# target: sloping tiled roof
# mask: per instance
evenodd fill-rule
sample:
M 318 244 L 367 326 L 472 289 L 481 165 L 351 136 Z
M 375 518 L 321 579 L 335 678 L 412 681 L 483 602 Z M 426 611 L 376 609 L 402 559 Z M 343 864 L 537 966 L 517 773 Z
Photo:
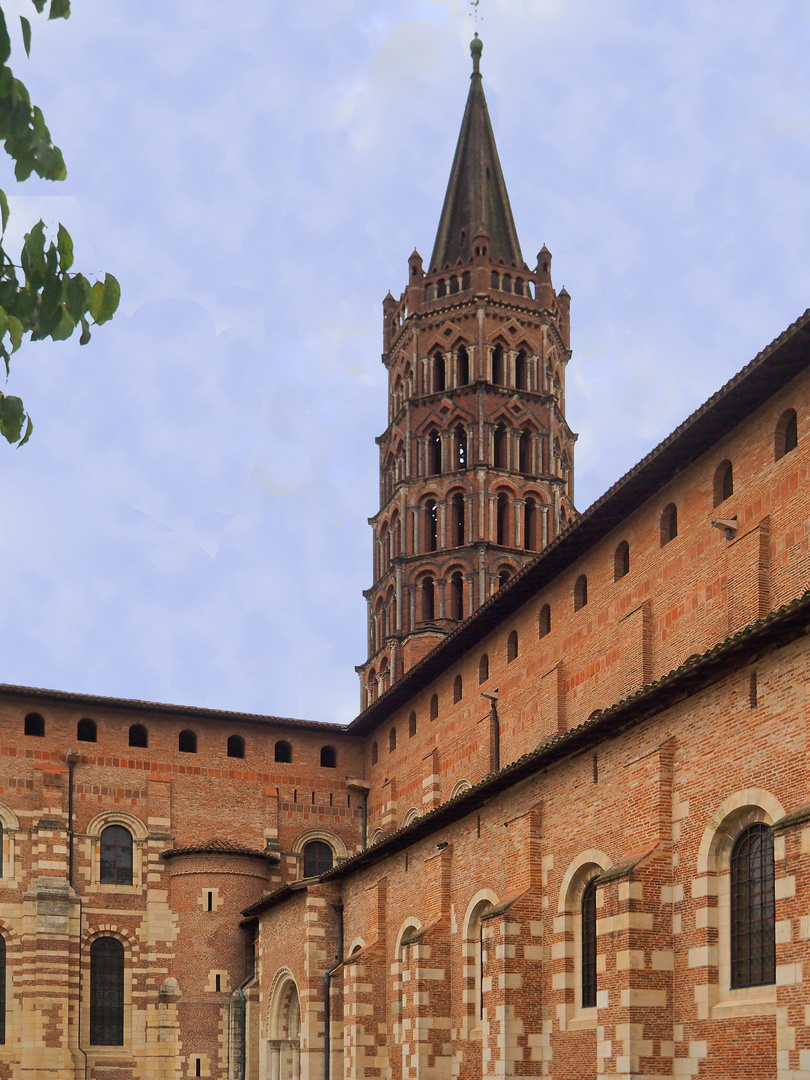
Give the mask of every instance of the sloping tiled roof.
M 193 855 L 244 855 L 264 859 L 272 863 L 278 863 L 280 859 L 278 853 L 264 849 L 256 849 L 224 839 L 214 838 L 194 845 L 163 850 L 160 854 L 163 859 L 168 860 L 178 856 Z

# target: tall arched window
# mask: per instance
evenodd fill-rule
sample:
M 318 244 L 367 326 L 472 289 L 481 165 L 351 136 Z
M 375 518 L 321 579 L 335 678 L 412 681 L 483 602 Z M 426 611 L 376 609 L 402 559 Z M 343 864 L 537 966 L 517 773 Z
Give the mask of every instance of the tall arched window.
M 482 900 L 476 906 L 470 916 L 466 932 L 468 955 L 468 967 L 472 967 L 474 982 L 474 1016 L 479 1023 L 483 1018 L 484 1012 L 484 979 L 485 953 L 483 941 L 483 916 L 493 907 L 489 900 Z
M 519 471 L 524 474 L 532 474 L 531 452 L 532 436 L 530 431 L 525 430 L 521 432 L 519 443 Z
M 457 493 L 452 497 L 451 508 L 452 513 L 451 522 L 451 532 L 452 546 L 463 546 L 465 542 L 465 503 L 463 494 Z
M 433 390 L 437 392 L 445 390 L 446 386 L 446 364 L 444 355 L 440 352 L 435 352 L 433 360 Z
M 594 1008 L 597 1003 L 596 903 L 596 878 L 592 878 L 585 886 L 582 894 L 581 907 L 581 1008 Z
M 588 592 L 587 577 L 584 575 L 580 575 L 577 580 L 574 587 L 574 611 L 579 610 L 587 604 L 588 600 Z
M 430 720 L 433 721 L 438 718 L 439 709 L 438 694 L 433 694 L 430 700 Z
M 489 674 L 488 654 L 484 653 L 481 657 L 479 663 L 479 685 L 488 680 Z
M 538 617 L 538 636 L 542 638 L 550 633 L 551 629 L 551 612 L 550 605 L 546 603 L 540 609 Z
M 455 466 L 457 470 L 463 470 L 467 468 L 467 438 L 463 425 L 460 424 L 456 426 L 454 433 L 455 459 Z
M 391 727 L 389 734 L 389 753 L 395 751 L 397 744 L 397 736 L 396 727 Z
M 238 735 L 231 735 L 227 741 L 227 756 L 233 758 L 245 758 L 245 742 L 244 738 Z
M 463 608 L 463 577 L 461 571 L 457 571 L 452 574 L 450 582 L 450 596 L 451 618 L 459 621 L 463 619 L 464 615 Z
M 528 383 L 527 379 L 528 375 L 527 358 L 526 354 L 524 350 L 520 350 L 517 354 L 515 360 L 515 384 L 516 388 L 526 390 L 528 389 Z
M 321 840 L 313 840 L 304 845 L 303 852 L 303 876 L 306 878 L 320 875 L 332 869 L 334 864 L 334 854 L 330 845 Z
M 143 724 L 134 724 L 129 729 L 129 746 L 133 747 L 148 748 L 148 730 Z
M 322 747 L 320 753 L 320 765 L 324 768 L 336 768 L 337 764 L 337 757 L 335 748 L 327 745 Z
M 87 718 L 83 718 L 78 721 L 77 728 L 77 740 L 87 742 L 97 742 L 97 726 L 94 720 Z
M 504 353 L 501 345 L 496 345 L 492 354 L 492 382 L 496 385 L 504 385 Z
M 508 636 L 507 645 L 507 662 L 510 663 L 518 657 L 518 635 L 516 630 L 512 630 Z
M 378 744 L 375 740 L 371 746 L 371 764 L 376 765 L 378 761 L 379 750 L 378 749 Z
M 469 375 L 469 358 L 467 350 L 464 346 L 460 346 L 457 352 L 458 378 L 458 385 L 464 385 L 468 384 L 470 380 Z
M 99 880 L 101 884 L 133 885 L 133 839 L 131 832 L 125 827 L 120 825 L 110 825 L 103 829 L 100 835 L 100 865 Z
M 280 740 L 275 743 L 274 752 L 274 761 L 278 763 L 292 763 L 292 748 L 290 743 L 285 740 Z
M 412 711 L 409 716 L 408 731 L 409 738 L 414 737 L 417 731 L 417 719 L 416 712 Z
M 427 440 L 428 475 L 439 475 L 442 471 L 442 454 L 441 437 L 438 431 L 433 430 L 428 433 Z
M 775 431 L 775 461 L 779 459 L 796 448 L 798 443 L 797 415 L 795 410 L 791 408 L 784 412 L 777 423 Z
M 422 579 L 421 587 L 422 601 L 422 617 L 423 621 L 432 621 L 435 617 L 434 590 L 434 579 L 429 575 Z
M 450 294 L 458 293 L 459 289 L 459 280 L 457 276 L 453 275 L 450 279 L 450 283 L 449 290 Z
M 618 580 L 629 573 L 630 565 L 630 560 L 629 545 L 627 541 L 621 541 L 617 547 L 614 554 L 614 582 Z
M 529 497 L 525 500 L 524 507 L 524 549 L 533 551 L 538 549 L 538 530 L 537 525 L 538 511 L 536 499 Z
M 758 822 L 745 829 L 736 840 L 731 855 L 731 988 L 774 984 L 776 978 L 775 967 L 775 909 L 773 832 L 768 825 Z
M 184 730 L 179 733 L 178 740 L 178 748 L 180 752 L 189 753 L 197 753 L 197 737 L 195 732 L 191 730 Z
M 504 568 L 499 571 L 498 578 L 498 589 L 503 588 L 508 583 L 511 578 L 512 574 L 509 568 Z
M 507 433 L 503 424 L 499 424 L 495 429 L 493 439 L 493 463 L 495 468 L 507 468 Z
M 453 699 L 455 704 L 456 703 L 461 700 L 463 695 L 463 686 L 462 677 L 459 673 L 454 680 Z
M 678 536 L 677 507 L 673 502 L 667 505 L 662 513 L 660 525 L 660 542 L 662 547 Z
M 504 492 L 498 493 L 496 512 L 496 543 L 505 546 L 508 544 L 508 518 L 509 502 L 508 497 Z
M 719 505 L 733 494 L 733 469 L 731 461 L 725 460 L 716 468 L 713 485 L 713 504 L 715 508 Z
M 438 542 L 438 510 L 436 500 L 430 497 L 424 504 L 425 534 L 425 551 L 433 551 L 437 550 Z
M 124 1042 L 124 945 L 113 937 L 99 937 L 92 942 L 90 950 L 90 1044 L 98 1046 L 121 1046 Z

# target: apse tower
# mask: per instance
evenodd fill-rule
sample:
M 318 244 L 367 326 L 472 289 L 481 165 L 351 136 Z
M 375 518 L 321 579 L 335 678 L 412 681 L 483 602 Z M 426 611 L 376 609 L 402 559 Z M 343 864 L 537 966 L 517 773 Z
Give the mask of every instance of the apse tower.
M 565 420 L 565 371 L 570 355 L 568 292 L 552 288 L 551 255 L 544 245 L 532 271 L 523 260 L 486 103 L 480 71 L 482 43 L 476 34 L 471 46 L 473 65 L 470 88 L 432 255 L 427 268 L 417 250 L 409 258 L 408 285 L 398 301 L 390 293 L 384 298 L 383 361 L 388 373 L 388 426 L 379 438 L 380 508 L 370 521 L 374 535 L 373 584 L 368 591 L 368 659 L 359 668 L 363 707 L 371 703 L 541 550 L 577 515 L 573 502 L 573 434 Z

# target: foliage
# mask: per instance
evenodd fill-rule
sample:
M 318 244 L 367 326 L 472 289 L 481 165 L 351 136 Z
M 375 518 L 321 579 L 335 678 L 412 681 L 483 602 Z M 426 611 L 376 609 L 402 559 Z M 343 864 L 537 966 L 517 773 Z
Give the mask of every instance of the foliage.
M 70 274 L 73 258 L 73 241 L 65 228 L 59 224 L 56 239 L 48 239 L 41 219 L 25 236 L 18 265 L 5 252 L 2 242 L 9 218 L 7 195 L 0 189 L 0 351 L 8 377 L 11 355 L 19 349 L 26 333 L 31 341 L 44 339 L 65 340 L 81 325 L 80 345 L 90 341 L 90 318 L 96 326 L 109 320 L 117 309 L 121 290 L 111 274 L 93 284 L 81 274 Z M 31 102 L 27 87 L 10 70 L 11 40 L 0 1 L 0 139 L 14 163 L 17 182 L 27 180 L 32 173 L 52 181 L 65 180 L 66 169 L 61 151 L 54 145 L 40 109 Z M 25 444 L 32 433 L 32 423 L 20 398 L 0 392 L 0 434 L 11 443 Z M 70 0 L 50 0 L 48 19 L 69 18 Z M 31 55 L 31 23 L 23 16 L 19 17 L 25 54 Z M 31 0 L 37 12 L 43 14 L 47 0 Z

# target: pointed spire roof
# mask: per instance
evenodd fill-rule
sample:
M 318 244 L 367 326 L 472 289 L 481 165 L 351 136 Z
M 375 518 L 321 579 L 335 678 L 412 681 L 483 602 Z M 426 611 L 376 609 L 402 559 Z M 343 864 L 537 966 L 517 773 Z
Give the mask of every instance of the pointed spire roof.
M 523 261 L 489 116 L 479 66 L 482 44 L 477 33 L 471 44 L 473 67 L 470 88 L 430 265 L 430 270 L 472 259 L 474 236 L 485 232 L 489 238 L 489 255 L 492 260 L 523 266 Z

